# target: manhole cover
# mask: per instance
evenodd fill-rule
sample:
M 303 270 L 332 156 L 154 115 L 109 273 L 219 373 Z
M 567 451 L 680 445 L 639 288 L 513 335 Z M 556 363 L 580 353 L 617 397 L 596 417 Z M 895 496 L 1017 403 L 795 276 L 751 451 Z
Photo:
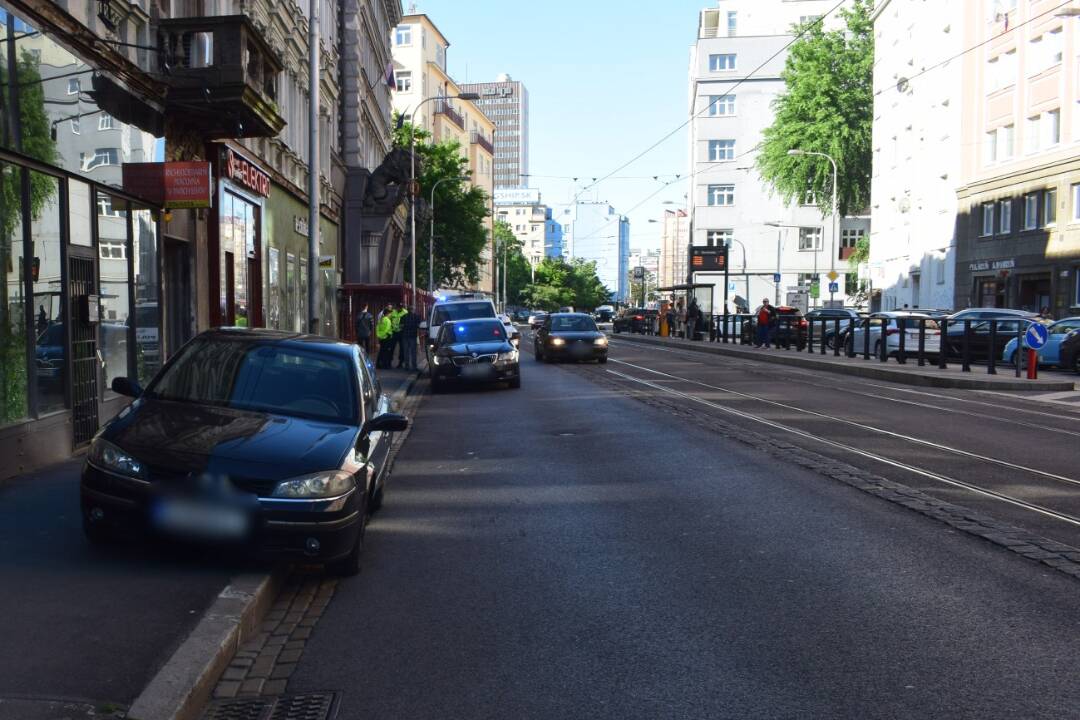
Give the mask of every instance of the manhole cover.
M 334 693 L 319 693 L 317 694 L 300 694 L 271 697 L 256 697 L 213 701 L 202 715 L 202 720 L 332 720 L 331 712 L 336 706 Z

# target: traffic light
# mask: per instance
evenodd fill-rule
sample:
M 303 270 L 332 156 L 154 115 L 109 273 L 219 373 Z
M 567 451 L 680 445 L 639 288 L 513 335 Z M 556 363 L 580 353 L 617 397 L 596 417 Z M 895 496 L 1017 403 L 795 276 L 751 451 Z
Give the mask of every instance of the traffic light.
M 33 257 L 32 262 L 32 280 L 34 283 L 38 282 L 39 277 L 40 265 L 40 257 Z

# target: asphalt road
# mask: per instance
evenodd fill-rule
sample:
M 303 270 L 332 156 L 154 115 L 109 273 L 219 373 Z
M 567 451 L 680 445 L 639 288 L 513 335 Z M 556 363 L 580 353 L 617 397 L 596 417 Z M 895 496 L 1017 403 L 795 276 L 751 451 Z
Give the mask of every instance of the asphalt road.
M 540 366 L 527 357 L 523 389 L 438 394 L 424 401 L 396 464 L 383 508 L 369 526 L 363 574 L 340 583 L 289 684 L 289 692 L 341 691 L 341 718 L 1056 718 L 1077 716 L 1080 694 L 1075 659 L 1080 651 L 1080 594 L 1075 580 L 966 534 L 701 428 L 693 416 L 664 413 L 626 395 L 650 388 L 601 384 L 588 376 L 617 366 Z
M 0 484 L 0 720 L 69 717 L 68 710 L 45 701 L 59 699 L 86 700 L 91 706 L 128 705 L 179 645 L 232 575 L 244 567 L 241 563 L 131 541 L 101 548 L 88 545 L 81 531 L 78 494 L 79 462 L 74 461 Z

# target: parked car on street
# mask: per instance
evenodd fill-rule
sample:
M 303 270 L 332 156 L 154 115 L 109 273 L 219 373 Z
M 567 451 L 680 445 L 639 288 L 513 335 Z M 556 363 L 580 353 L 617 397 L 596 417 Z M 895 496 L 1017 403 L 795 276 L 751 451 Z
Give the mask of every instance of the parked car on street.
M 1063 339 L 1060 344 L 1059 351 L 1059 366 L 1064 369 L 1070 369 L 1077 373 L 1080 373 L 1080 330 L 1075 330 L 1069 332 Z
M 965 331 L 964 320 L 972 321 L 969 341 L 970 360 L 983 362 L 987 361 L 992 353 L 996 357 L 1001 357 L 1008 342 L 1016 337 L 1018 332 L 1025 332 L 1029 323 L 1041 320 L 1037 314 L 1026 311 L 996 308 L 969 308 L 949 316 L 946 332 L 946 351 L 949 356 L 956 358 L 962 357 Z M 996 321 L 996 337 L 992 348 L 990 343 L 991 319 Z
M 115 378 L 111 388 L 135 401 L 102 429 L 92 443 L 82 470 L 81 503 L 84 532 L 91 541 L 101 541 L 122 529 L 147 529 L 163 536 L 207 543 L 214 547 L 229 543 L 253 544 L 263 551 L 326 565 L 333 573 L 352 574 L 358 571 L 367 515 L 381 504 L 392 433 L 406 429 L 407 418 L 393 413 L 359 346 L 326 338 L 267 330 L 225 329 L 204 332 L 179 350 L 143 391 L 133 378 Z
M 537 330 L 543 323 L 549 313 L 541 311 L 530 316 L 528 322 L 532 330 Z
M 612 322 L 613 324 L 612 332 L 617 334 L 623 332 L 644 334 L 647 330 L 652 318 L 656 316 L 656 311 L 650 311 L 644 308 L 626 308 L 613 318 Z
M 1043 348 L 1037 351 L 1038 363 L 1042 365 L 1059 365 L 1061 361 L 1060 351 L 1062 343 L 1071 332 L 1080 330 L 1080 317 L 1070 317 L 1055 322 L 1047 327 L 1049 337 L 1047 343 Z M 1017 346 L 1015 331 L 1006 344 L 1001 356 L 1002 361 L 1015 364 L 1016 360 L 1015 354 Z M 1023 345 L 1024 351 L 1028 349 L 1025 335 Z
M 507 382 L 511 388 L 521 388 L 519 350 L 511 344 L 504 325 L 498 319 L 477 319 L 444 323 L 434 345 L 431 381 L 432 391 L 438 393 L 450 382 L 481 383 Z
M 608 341 L 606 335 L 600 331 L 592 317 L 583 313 L 558 313 L 550 315 L 534 337 L 534 356 L 537 361 L 551 362 L 557 359 L 574 360 L 596 360 L 600 363 L 607 363 Z
M 777 318 L 777 323 L 772 332 L 772 343 L 776 346 L 785 346 L 789 343 L 800 350 L 804 350 L 807 340 L 808 321 L 803 317 L 800 308 L 788 306 L 776 306 Z M 747 344 L 754 344 L 756 337 L 756 317 L 751 316 L 746 322 L 741 323 L 742 343 Z
M 821 333 L 824 332 L 827 347 L 832 350 L 837 344 L 837 337 L 843 337 L 850 327 L 852 320 L 857 321 L 861 318 L 857 310 L 849 308 L 815 308 L 806 313 L 805 318 L 809 324 L 813 323 L 813 330 L 815 338 L 815 344 L 820 343 Z M 837 320 L 839 320 L 839 334 L 837 330 Z
M 866 346 L 866 337 L 869 333 L 869 345 L 872 355 L 880 357 L 882 350 L 882 329 L 884 325 L 885 351 L 889 356 L 896 356 L 899 352 L 901 332 L 900 321 L 904 321 L 903 335 L 905 355 L 917 356 L 919 348 L 920 321 L 925 319 L 924 354 L 936 356 L 940 351 L 941 332 L 937 321 L 920 312 L 904 311 L 871 313 L 862 324 L 857 325 L 847 337 L 845 347 L 848 354 L 863 352 Z
M 449 296 L 437 301 L 432 308 L 429 322 L 421 323 L 421 328 L 427 332 L 426 356 L 430 373 L 433 366 L 433 347 L 436 339 L 439 335 L 441 327 L 445 322 L 478 318 L 490 318 L 495 320 L 498 316 L 493 301 L 484 295 L 473 293 L 465 293 L 457 295 Z

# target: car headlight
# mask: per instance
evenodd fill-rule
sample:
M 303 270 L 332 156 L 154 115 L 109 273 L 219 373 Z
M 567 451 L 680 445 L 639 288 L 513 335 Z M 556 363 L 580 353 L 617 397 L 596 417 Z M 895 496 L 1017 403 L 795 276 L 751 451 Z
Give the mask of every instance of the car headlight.
M 106 470 L 131 477 L 142 478 L 145 474 L 145 468 L 142 463 L 115 445 L 105 440 L 99 438 L 93 441 L 89 454 L 90 462 Z
M 501 363 L 508 362 L 517 362 L 519 357 L 517 350 L 511 352 L 499 353 L 497 356 L 496 361 Z
M 432 359 L 435 365 L 441 365 L 447 363 L 449 360 L 449 358 L 437 355 L 434 355 Z
M 562 338 L 555 337 L 557 338 L 551 338 L 550 341 L 551 345 L 556 346 L 560 346 L 565 345 L 565 340 Z
M 594 340 L 594 345 L 603 347 L 608 345 L 608 341 L 606 337 L 601 337 Z
M 355 481 L 352 475 L 345 471 L 339 470 L 311 474 L 291 479 L 278 483 L 273 492 L 271 497 L 294 499 L 309 499 L 333 497 L 344 494 L 355 487 Z

